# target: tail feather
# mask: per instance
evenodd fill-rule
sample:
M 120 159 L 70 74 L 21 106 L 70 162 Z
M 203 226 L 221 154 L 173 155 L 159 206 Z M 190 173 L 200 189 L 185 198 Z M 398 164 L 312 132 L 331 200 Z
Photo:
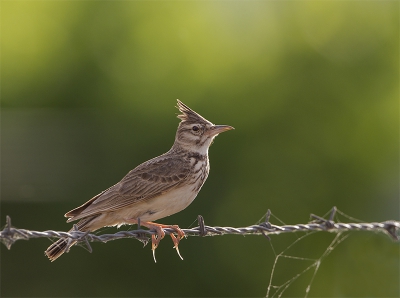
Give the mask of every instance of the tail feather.
M 45 254 L 52 262 L 54 261 L 61 256 L 61 255 L 69 250 L 69 248 L 77 243 L 77 241 L 71 240 L 69 238 L 65 237 L 66 238 L 61 238 L 48 247 L 46 251 L 45 250 Z M 84 232 L 87 231 L 91 231 L 95 230 L 90 227 L 90 223 L 96 218 L 99 216 L 97 215 L 94 216 L 82 219 L 75 225 L 77 230 Z M 69 232 L 70 232 L 76 229 L 71 229 Z
M 67 238 L 61 238 L 55 242 L 51 245 L 49 246 L 45 252 L 46 256 L 53 262 L 65 252 L 69 249 L 69 247 L 75 244 L 76 242 L 77 241 L 73 242 L 68 246 L 68 243 L 69 239 Z

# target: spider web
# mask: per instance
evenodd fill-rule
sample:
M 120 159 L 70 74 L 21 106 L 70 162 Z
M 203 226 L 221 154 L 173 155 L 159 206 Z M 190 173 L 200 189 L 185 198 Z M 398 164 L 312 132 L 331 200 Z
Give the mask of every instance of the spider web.
M 269 242 L 273 253 L 275 257 L 273 263 L 267 286 L 266 293 L 266 298 L 282 297 L 289 288 L 294 287 L 295 282 L 298 282 L 296 289 L 304 289 L 304 297 L 308 297 L 313 283 L 316 276 L 324 259 L 340 244 L 349 236 L 349 232 L 343 232 L 327 235 L 327 245 L 325 243 L 321 253 L 320 244 L 315 246 L 315 239 L 311 236 L 315 234 L 321 235 L 316 230 L 302 235 L 294 234 L 289 236 L 296 235 L 294 240 L 289 238 L 289 244 L 284 244 L 283 248 L 278 249 L 278 245 L 273 243 L 274 241 Z M 315 254 L 311 257 L 307 256 L 297 256 L 299 250 L 304 254 L 304 250 L 298 249 L 303 243 L 309 241 L 308 251 L 311 255 Z M 337 213 L 353 221 L 362 222 L 359 220 L 351 217 L 338 210 L 335 216 L 335 221 L 338 222 Z M 272 214 L 270 215 L 283 224 L 285 223 Z M 330 214 L 328 212 L 325 216 Z

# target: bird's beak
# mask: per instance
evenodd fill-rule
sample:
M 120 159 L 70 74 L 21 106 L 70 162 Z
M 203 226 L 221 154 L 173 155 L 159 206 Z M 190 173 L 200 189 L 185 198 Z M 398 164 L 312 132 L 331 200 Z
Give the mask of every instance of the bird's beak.
M 219 134 L 220 133 L 230 130 L 234 129 L 234 127 L 227 125 L 214 125 L 210 128 L 210 132 L 211 136 L 215 136 Z

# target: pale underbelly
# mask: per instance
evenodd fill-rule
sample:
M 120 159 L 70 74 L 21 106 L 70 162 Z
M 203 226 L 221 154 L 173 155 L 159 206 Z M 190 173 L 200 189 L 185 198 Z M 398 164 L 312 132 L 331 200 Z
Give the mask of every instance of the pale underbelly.
M 187 191 L 183 188 L 176 190 L 170 192 L 161 196 L 154 198 L 144 202 L 140 203 L 141 206 L 134 206 L 132 211 L 132 218 L 140 217 L 141 220 L 146 221 L 152 221 L 166 217 L 181 211 L 191 204 L 197 195 L 197 193 L 193 192 L 191 186 L 190 191 Z M 136 208 L 139 207 L 140 211 Z

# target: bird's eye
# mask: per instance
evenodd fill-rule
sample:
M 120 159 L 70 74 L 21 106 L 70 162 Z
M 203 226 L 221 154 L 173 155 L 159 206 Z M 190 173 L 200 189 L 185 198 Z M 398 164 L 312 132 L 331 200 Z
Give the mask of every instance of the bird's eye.
M 194 126 L 193 125 L 192 130 L 196 132 L 199 131 L 199 127 L 198 126 Z

